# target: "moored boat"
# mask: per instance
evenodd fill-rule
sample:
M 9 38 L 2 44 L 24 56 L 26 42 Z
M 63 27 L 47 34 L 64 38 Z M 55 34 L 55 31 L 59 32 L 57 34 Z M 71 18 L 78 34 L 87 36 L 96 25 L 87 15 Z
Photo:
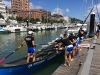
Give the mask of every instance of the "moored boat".
M 50 49 L 52 50 L 44 50 L 37 52 L 37 61 L 35 62 L 31 62 L 27 64 L 26 61 L 26 57 L 23 58 L 9 63 L 5 64 L 1 64 L 0 67 L 0 74 L 3 75 L 29 75 L 33 73 L 44 66 L 50 62 L 53 62 L 51 61 L 56 59 L 57 60 L 58 59 L 59 61 L 59 57 L 63 57 L 64 53 L 64 51 L 63 50 L 58 52 L 57 54 L 54 49 Z
M 11 31 L 7 30 L 4 30 L 3 27 L 0 27 L 0 34 L 9 33 Z

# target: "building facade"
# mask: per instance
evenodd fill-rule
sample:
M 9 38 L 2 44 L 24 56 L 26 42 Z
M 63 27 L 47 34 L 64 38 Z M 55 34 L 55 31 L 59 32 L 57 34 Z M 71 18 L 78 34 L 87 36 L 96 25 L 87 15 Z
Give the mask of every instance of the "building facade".
M 30 9 L 30 0 L 11 0 L 11 10 L 12 12 L 23 11 L 29 11 Z
M 1 1 L 0 2 L 0 12 L 4 17 L 5 21 L 7 19 L 6 12 L 6 8 L 5 4 Z
M 27 17 L 37 19 L 37 18 L 41 21 L 42 21 L 42 17 L 44 17 L 46 20 L 47 18 L 50 19 L 51 17 L 51 12 L 45 11 L 47 10 L 39 9 L 33 9 L 35 10 L 25 11 L 21 11 L 17 12 L 17 15 L 18 17 L 27 18 Z
M 53 14 L 51 18 L 53 20 L 58 20 L 56 21 L 64 20 L 63 16 L 58 14 Z
M 71 17 L 67 16 L 64 16 L 64 21 L 68 23 L 71 23 Z

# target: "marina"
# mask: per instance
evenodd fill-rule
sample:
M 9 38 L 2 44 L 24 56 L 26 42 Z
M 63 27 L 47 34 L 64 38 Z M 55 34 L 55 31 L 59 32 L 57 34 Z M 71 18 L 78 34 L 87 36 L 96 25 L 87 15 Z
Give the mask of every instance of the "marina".
M 42 0 L 33 1 L 35 0 L 1 0 L 0 3 L 0 75 L 100 75 L 100 66 L 99 68 L 100 57 L 99 59 L 100 53 L 99 49 L 100 47 L 100 15 L 99 17 L 100 12 L 99 8 L 100 4 L 100 0 L 80 0 L 72 2 L 71 0 L 69 1 L 58 1 L 58 2 L 53 0 L 49 1 Z

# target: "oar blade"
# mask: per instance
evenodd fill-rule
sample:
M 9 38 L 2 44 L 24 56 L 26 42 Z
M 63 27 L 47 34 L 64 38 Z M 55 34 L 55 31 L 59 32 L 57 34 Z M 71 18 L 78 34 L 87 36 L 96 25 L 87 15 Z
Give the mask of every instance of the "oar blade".
M 0 63 L 4 61 L 6 58 L 2 58 L 0 61 Z

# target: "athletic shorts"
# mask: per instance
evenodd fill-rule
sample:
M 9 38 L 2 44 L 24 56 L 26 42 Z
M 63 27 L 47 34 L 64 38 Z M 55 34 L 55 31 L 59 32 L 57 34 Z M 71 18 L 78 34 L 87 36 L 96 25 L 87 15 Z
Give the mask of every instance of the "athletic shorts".
M 80 41 L 82 41 L 84 38 L 85 37 L 80 37 Z
M 87 35 L 90 35 L 89 31 L 88 33 L 87 31 Z
M 76 43 L 74 43 L 73 46 L 74 48 L 76 45 Z
M 99 31 L 100 33 L 100 30 L 95 31 L 98 33 Z
M 30 47 L 29 49 L 28 47 L 28 53 L 35 53 L 35 48 L 34 47 Z
M 66 51 L 69 52 L 73 50 L 73 45 L 69 45 L 66 47 Z
M 78 48 L 78 44 L 80 43 L 80 38 L 78 37 L 76 41 L 76 45 Z

